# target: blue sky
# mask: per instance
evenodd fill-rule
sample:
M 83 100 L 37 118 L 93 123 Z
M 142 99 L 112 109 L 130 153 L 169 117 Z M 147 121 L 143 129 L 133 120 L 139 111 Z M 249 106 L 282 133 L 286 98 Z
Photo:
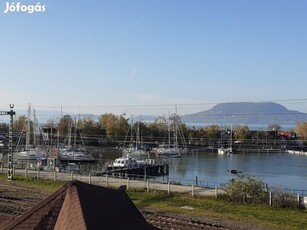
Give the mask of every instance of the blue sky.
M 176 103 L 180 115 L 210 109 L 215 103 L 248 101 L 253 102 L 272 101 L 285 105 L 288 109 L 307 112 L 307 97 L 306 93 L 307 79 L 307 1 L 299 0 L 172 0 L 79 0 L 19 1 L 25 5 L 40 3 L 46 7 L 46 12 L 29 14 L 22 12 L 4 13 L 6 3 L 14 2 L 0 0 L 0 42 L 1 46 L 0 59 L 0 108 L 5 111 L 9 104 L 15 104 L 16 109 L 26 109 L 29 103 L 38 110 L 57 110 L 61 107 L 66 111 L 101 114 L 106 112 L 134 114 L 152 114 L 157 115 L 174 111 Z

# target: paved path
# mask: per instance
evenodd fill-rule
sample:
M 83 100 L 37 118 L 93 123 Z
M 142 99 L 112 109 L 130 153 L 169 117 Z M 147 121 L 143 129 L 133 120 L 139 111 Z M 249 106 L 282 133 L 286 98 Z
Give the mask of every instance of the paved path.
M 15 172 L 16 175 L 23 175 L 29 177 L 37 177 L 41 178 L 65 181 L 77 180 L 89 183 L 103 186 L 108 187 L 118 188 L 123 185 L 127 187 L 127 189 L 133 188 L 134 189 L 144 189 L 148 191 L 153 191 L 151 190 L 160 191 L 166 191 L 170 193 L 179 193 L 195 195 L 203 195 L 216 196 L 222 193 L 222 189 L 207 188 L 195 186 L 178 185 L 176 184 L 164 183 L 149 181 L 129 179 L 127 178 L 117 178 L 109 176 L 95 176 L 80 174 L 76 174 L 57 172 L 53 172 L 39 171 L 20 169 L 16 169 Z M 6 173 L 5 168 L 2 173 Z

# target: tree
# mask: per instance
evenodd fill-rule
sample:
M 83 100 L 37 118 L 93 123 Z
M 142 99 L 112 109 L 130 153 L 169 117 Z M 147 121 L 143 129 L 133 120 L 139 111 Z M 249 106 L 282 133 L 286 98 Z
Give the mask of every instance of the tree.
M 18 116 L 16 120 L 14 120 L 13 127 L 14 130 L 18 132 L 25 132 L 26 130 L 26 126 L 25 128 L 27 118 L 26 117 L 25 115 L 20 115 L 22 116 Z
M 92 118 L 88 117 L 83 119 L 78 122 L 78 128 L 82 130 L 82 134 L 89 136 L 93 136 L 101 134 L 101 128 L 99 124 L 100 123 L 95 122 Z
M 240 140 L 251 139 L 252 137 L 252 133 L 250 129 L 249 129 L 247 125 L 241 126 L 242 125 L 238 125 L 234 127 L 235 134 L 235 138 L 238 140 Z
M 215 125 L 209 125 L 206 129 L 205 128 L 206 138 L 219 138 L 220 134 L 220 131 L 219 126 Z
M 157 141 L 163 141 L 163 139 L 167 137 L 168 135 L 168 128 L 167 124 L 162 122 L 156 122 L 158 121 L 149 124 L 149 128 L 151 132 L 153 138 Z M 162 140 L 160 139 L 162 138 Z
M 102 128 L 105 130 L 107 138 L 113 140 L 115 137 L 116 131 L 116 127 L 117 119 L 115 115 L 111 113 L 105 113 L 99 117 L 99 122 Z
M 297 123 L 295 131 L 299 136 L 303 137 L 304 141 L 305 140 L 307 139 L 307 122 L 300 122 L 298 123 Z
M 117 141 L 119 138 L 123 140 L 127 134 L 127 133 L 129 129 L 129 125 L 127 119 L 122 115 L 120 115 L 119 118 L 116 119 L 115 124 L 115 130 L 114 130 Z
M 0 132 L 7 133 L 9 130 L 9 125 L 5 123 L 0 123 Z
M 60 120 L 60 122 L 59 122 L 57 127 L 59 131 L 59 132 L 62 137 L 68 134 L 69 130 L 72 126 L 73 122 L 73 120 L 70 115 L 64 115 Z

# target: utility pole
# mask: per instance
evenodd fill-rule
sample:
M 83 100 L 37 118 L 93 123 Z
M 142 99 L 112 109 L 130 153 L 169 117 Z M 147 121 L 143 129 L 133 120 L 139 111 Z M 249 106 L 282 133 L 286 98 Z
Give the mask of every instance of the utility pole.
M 15 114 L 15 113 L 12 109 L 14 108 L 14 104 L 10 104 L 10 111 L 0 111 L 0 115 L 10 115 L 9 132 L 9 136 L 8 153 L 8 169 L 7 173 L 8 177 L 8 181 L 11 181 L 13 178 L 13 117 Z

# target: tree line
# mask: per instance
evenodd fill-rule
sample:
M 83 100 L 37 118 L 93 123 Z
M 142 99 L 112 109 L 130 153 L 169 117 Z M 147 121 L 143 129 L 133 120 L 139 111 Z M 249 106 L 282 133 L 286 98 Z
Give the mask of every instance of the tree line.
M 133 139 L 132 137 L 136 135 L 137 130 L 139 130 L 142 141 L 150 143 L 159 143 L 166 142 L 170 132 L 174 132 L 176 126 L 188 144 L 204 145 L 213 146 L 223 139 L 227 139 L 231 136 L 232 140 L 243 141 L 243 140 L 258 141 L 266 141 L 279 140 L 280 136 L 281 126 L 277 124 L 269 124 L 266 131 L 258 131 L 252 130 L 246 125 L 235 125 L 231 128 L 222 128 L 217 125 L 211 125 L 204 127 L 188 127 L 185 123 L 181 122 L 177 115 L 172 115 L 168 121 L 165 117 L 152 122 L 137 121 L 133 123 L 133 119 L 125 118 L 123 114 L 118 116 L 111 113 L 106 113 L 99 116 L 98 121 L 94 121 L 90 116 L 82 119 L 77 119 L 69 115 L 64 115 L 59 122 L 55 123 L 51 120 L 42 126 L 42 129 L 50 135 L 57 135 L 63 138 L 71 131 L 73 133 L 81 133 L 84 139 L 89 143 L 107 143 L 119 143 L 128 142 Z M 294 130 L 288 130 L 296 135 L 288 138 L 293 140 L 298 136 L 305 140 L 307 139 L 307 122 L 299 122 Z M 22 115 L 13 121 L 13 134 L 26 132 L 26 127 L 27 117 Z M 9 125 L 5 123 L 0 123 L 0 133 L 8 133 Z M 31 121 L 32 132 L 34 132 L 33 125 L 36 121 Z

